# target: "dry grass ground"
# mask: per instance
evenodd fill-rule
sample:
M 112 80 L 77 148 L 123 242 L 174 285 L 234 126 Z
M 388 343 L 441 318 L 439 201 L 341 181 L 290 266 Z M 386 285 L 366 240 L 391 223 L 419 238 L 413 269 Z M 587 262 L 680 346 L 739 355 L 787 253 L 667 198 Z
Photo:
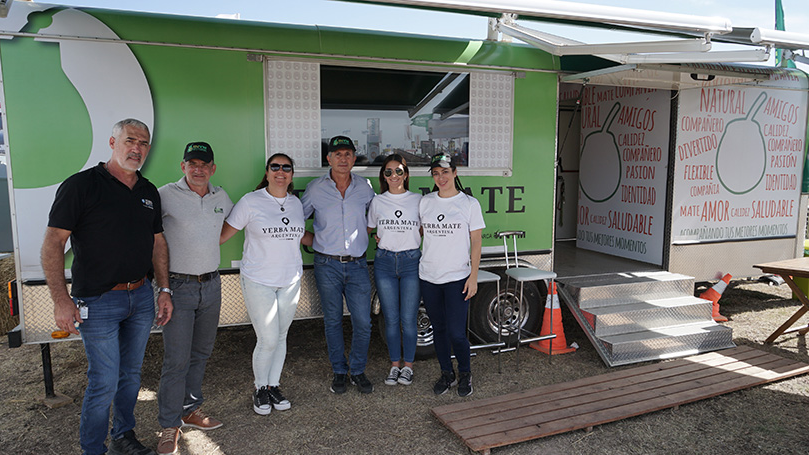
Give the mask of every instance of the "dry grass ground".
M 416 379 L 412 386 L 386 386 L 381 382 L 388 370 L 387 352 L 378 333 L 374 332 L 367 372 L 377 388 L 373 394 L 361 397 L 354 389 L 339 397 L 328 391 L 331 376 L 320 319 L 294 322 L 289 337 L 289 352 L 282 383 L 293 409 L 261 417 L 252 412 L 250 398 L 252 379 L 250 360 L 255 338 L 251 327 L 221 328 L 205 380 L 206 410 L 225 422 L 225 427 L 211 432 L 187 431 L 182 438 L 181 451 L 187 454 L 321 454 L 331 453 L 374 454 L 386 452 L 409 454 L 467 454 L 464 444 L 431 416 L 429 408 L 462 400 L 454 393 L 436 397 L 430 390 L 438 369 L 435 360 L 416 361 Z M 578 431 L 493 450 L 494 454 L 676 454 L 713 453 L 806 454 L 809 407 L 809 374 L 776 383 L 597 427 L 590 433 Z M 52 348 L 56 390 L 75 399 L 65 407 L 49 409 L 38 400 L 44 393 L 39 347 L 33 345 L 11 350 L 0 346 L 0 437 L 2 453 L 67 455 L 80 453 L 77 441 L 81 399 L 86 382 L 86 363 L 80 342 L 55 343 Z M 476 399 L 609 372 L 569 313 L 563 311 L 567 342 L 577 341 L 581 348 L 575 353 L 555 357 L 551 365 L 545 356 L 528 349 L 521 352 L 521 369 L 515 373 L 513 353 L 503 355 L 503 374 L 497 374 L 497 357 L 485 352 L 472 359 Z M 736 344 L 749 344 L 783 356 L 809 362 L 805 336 L 788 335 L 765 347 L 762 340 L 799 307 L 785 286 L 772 287 L 762 283 L 734 282 L 722 298 L 722 313 L 729 317 Z M 148 345 L 143 372 L 143 385 L 137 410 L 137 432 L 144 442 L 154 447 L 158 431 L 156 393 L 162 358 L 161 335 L 154 335 Z
M 19 316 L 11 316 L 8 307 L 9 302 L 7 290 L 5 286 L 8 281 L 14 279 L 15 275 L 15 265 L 13 256 L 8 256 L 0 260 L 0 284 L 2 284 L 2 290 L 0 290 L 0 314 L 0 333 L 4 334 L 15 327 L 19 324 Z

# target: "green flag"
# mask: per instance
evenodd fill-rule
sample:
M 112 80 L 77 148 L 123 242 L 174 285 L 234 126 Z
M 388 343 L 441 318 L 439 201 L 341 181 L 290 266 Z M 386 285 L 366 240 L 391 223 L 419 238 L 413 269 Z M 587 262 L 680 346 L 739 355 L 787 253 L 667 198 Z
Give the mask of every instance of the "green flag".
M 775 0 L 775 30 L 785 31 L 784 12 L 781 0 Z M 776 49 L 775 66 L 780 67 L 797 68 L 793 61 L 783 59 L 783 49 Z

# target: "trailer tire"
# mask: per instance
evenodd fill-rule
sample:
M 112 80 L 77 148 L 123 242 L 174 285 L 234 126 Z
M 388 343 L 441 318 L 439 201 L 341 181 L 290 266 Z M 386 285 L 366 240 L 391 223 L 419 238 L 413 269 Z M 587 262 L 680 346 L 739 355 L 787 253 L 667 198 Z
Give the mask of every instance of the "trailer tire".
M 497 293 L 497 288 L 495 284 L 488 283 L 481 286 L 477 295 L 473 298 L 469 311 L 469 326 L 474 335 L 483 342 L 490 343 L 498 341 L 497 320 L 499 316 L 503 319 L 502 323 L 501 340 L 507 342 L 515 342 L 517 338 L 516 331 L 518 327 L 529 332 L 538 333 L 542 315 L 541 296 L 539 288 L 535 282 L 525 282 L 523 300 L 518 305 L 519 285 L 513 279 L 509 280 L 509 287 L 505 288 L 506 279 L 504 277 L 501 281 L 500 298 L 500 306 L 502 310 L 498 316 Z
M 431 358 L 435 356 L 435 352 L 433 342 L 433 329 L 422 302 L 419 308 L 419 313 L 417 317 L 417 343 L 415 355 L 416 359 L 421 360 Z M 377 319 L 377 325 L 382 339 L 387 347 L 387 341 L 385 333 L 386 325 L 384 314 L 380 309 Z

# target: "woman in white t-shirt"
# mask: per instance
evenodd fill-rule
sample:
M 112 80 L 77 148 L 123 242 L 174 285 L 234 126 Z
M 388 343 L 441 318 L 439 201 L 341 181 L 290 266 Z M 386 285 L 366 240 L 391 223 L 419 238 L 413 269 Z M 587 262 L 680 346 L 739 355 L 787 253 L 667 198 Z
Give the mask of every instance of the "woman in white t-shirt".
M 441 376 L 434 386 L 434 393 L 438 395 L 444 393 L 457 383 L 459 397 L 472 395 L 470 351 L 469 342 L 466 335 L 466 325 L 469 300 L 477 293 L 477 277 L 481 254 L 482 230 L 485 226 L 478 201 L 465 193 L 458 177 L 455 163 L 449 155 L 439 153 L 431 159 L 430 169 L 435 185 L 434 191 L 424 196 L 421 200 L 419 209 L 424 238 L 423 251 L 419 270 L 422 297 L 433 327 L 435 351 L 441 368 Z M 457 361 L 459 373 L 456 378 L 451 359 L 453 351 Z
M 380 192 L 371 202 L 368 213 L 368 230 L 376 229 L 377 245 L 374 264 L 375 283 L 385 321 L 385 335 L 392 365 L 384 384 L 391 385 L 400 384 L 411 385 L 413 378 L 413 369 L 417 340 L 417 318 L 420 299 L 418 267 L 421 254 L 419 248 L 421 242 L 419 210 L 420 195 L 409 191 L 409 171 L 404 158 L 398 154 L 390 154 L 383 162 L 379 172 Z
M 266 170 L 261 182 L 254 191 L 244 195 L 234 207 L 224 224 L 220 238 L 220 244 L 225 242 L 240 230 L 245 229 L 244 249 L 240 269 L 241 287 L 245 304 L 257 337 L 252 359 L 255 384 L 253 399 L 254 411 L 261 415 L 268 415 L 272 409 L 285 410 L 290 408 L 290 403 L 280 392 L 280 378 L 286 354 L 286 337 L 295 313 L 300 294 L 302 267 L 300 244 L 311 245 L 311 235 L 305 236 L 305 223 L 301 201 L 292 194 L 294 169 L 292 159 L 285 154 L 276 153 L 267 161 Z

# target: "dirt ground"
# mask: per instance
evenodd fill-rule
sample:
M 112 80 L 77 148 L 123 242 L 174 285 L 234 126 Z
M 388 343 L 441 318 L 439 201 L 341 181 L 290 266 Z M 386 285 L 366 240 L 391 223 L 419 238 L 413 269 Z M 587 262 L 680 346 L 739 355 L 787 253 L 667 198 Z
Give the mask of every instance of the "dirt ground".
M 436 397 L 430 389 L 439 371 L 435 359 L 415 362 L 416 377 L 413 386 L 385 386 L 382 381 L 388 370 L 387 351 L 376 329 L 373 335 L 367 371 L 377 390 L 365 397 L 353 389 L 340 397 L 329 392 L 330 374 L 321 320 L 295 321 L 289 334 L 289 353 L 281 384 L 293 409 L 260 417 L 251 410 L 252 378 L 250 360 L 255 338 L 250 327 L 222 328 L 219 332 L 216 347 L 208 366 L 204 390 L 206 398 L 205 410 L 225 422 L 225 427 L 209 432 L 187 430 L 180 441 L 182 454 L 311 454 L 342 453 L 463 454 L 468 452 L 462 442 L 430 415 L 429 408 L 463 400 L 454 393 Z M 497 449 L 494 454 L 678 454 L 711 453 L 804 454 L 807 450 L 807 416 L 809 412 L 809 374 L 780 382 L 597 427 L 591 432 L 577 431 Z M 56 390 L 74 399 L 69 405 L 49 410 L 40 400 L 44 393 L 40 351 L 37 345 L 8 350 L 5 337 L 0 344 L 0 453 L 78 455 L 78 428 L 86 365 L 82 345 L 77 342 L 54 343 L 52 353 Z M 472 359 L 474 390 L 473 400 L 599 374 L 610 372 L 566 309 L 562 312 L 567 340 L 582 346 L 576 353 L 554 357 L 551 365 L 546 357 L 528 348 L 520 352 L 520 370 L 516 372 L 514 352 L 502 355 L 503 373 L 497 374 L 497 357 L 483 351 Z M 763 346 L 763 340 L 799 307 L 787 287 L 750 282 L 733 282 L 722 298 L 722 313 L 731 319 L 735 343 L 755 346 L 785 357 L 809 362 L 806 338 L 794 334 L 781 337 L 774 345 Z M 156 393 L 162 359 L 162 336 L 153 335 L 146 352 L 136 431 L 143 442 L 154 447 L 158 433 Z

